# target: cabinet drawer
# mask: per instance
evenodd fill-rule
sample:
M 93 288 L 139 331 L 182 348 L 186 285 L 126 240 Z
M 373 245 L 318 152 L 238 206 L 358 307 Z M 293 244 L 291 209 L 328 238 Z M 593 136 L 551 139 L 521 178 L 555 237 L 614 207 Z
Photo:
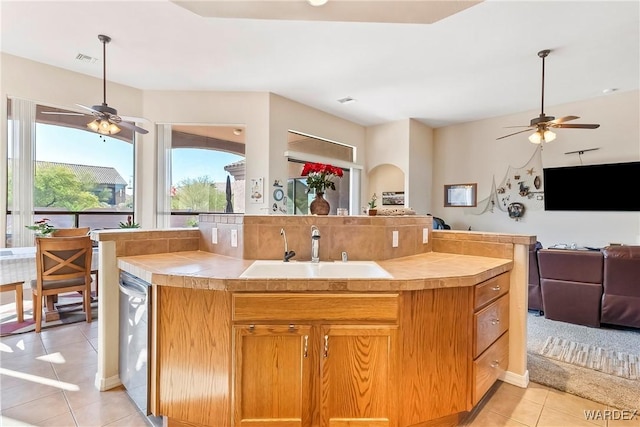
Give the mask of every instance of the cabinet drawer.
M 322 320 L 326 321 L 353 320 L 396 321 L 398 316 L 398 294 L 292 294 L 233 294 L 233 321 L 263 321 Z
M 500 375 L 504 373 L 508 365 L 508 354 L 509 340 L 507 331 L 491 346 L 478 358 L 473 363 L 473 391 L 472 402 L 475 406 L 494 383 Z
M 509 291 L 510 281 L 510 274 L 507 272 L 486 281 L 480 284 L 476 285 L 474 293 L 474 309 L 477 310 L 492 301 L 503 295 Z
M 509 295 L 506 294 L 478 312 L 474 314 L 474 353 L 473 357 L 476 358 L 499 337 L 508 329 L 509 321 Z

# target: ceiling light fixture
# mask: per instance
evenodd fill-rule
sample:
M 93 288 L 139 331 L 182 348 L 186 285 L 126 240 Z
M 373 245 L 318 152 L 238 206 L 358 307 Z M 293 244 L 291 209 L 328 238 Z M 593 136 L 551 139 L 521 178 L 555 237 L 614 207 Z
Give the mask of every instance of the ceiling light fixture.
M 307 0 L 310 5 L 316 7 L 321 6 L 327 3 L 328 0 Z
M 116 110 L 107 106 L 106 101 L 106 44 L 110 42 L 111 38 L 108 36 L 100 34 L 98 37 L 103 46 L 103 104 L 100 106 L 94 106 L 92 109 L 96 119 L 86 125 L 89 129 L 102 135 L 114 135 L 120 132 L 122 130 L 116 124 L 106 118 L 105 113 L 111 114 L 115 118 L 117 114 Z M 117 120 L 119 123 L 120 119 L 118 116 Z
M 556 139 L 556 134 L 549 130 L 544 127 L 540 127 L 538 130 L 529 136 L 529 141 L 536 144 L 540 144 L 546 142 L 550 142 Z
M 112 123 L 107 120 L 103 119 L 99 120 L 97 119 L 87 124 L 88 128 L 93 131 L 103 135 L 114 135 L 120 132 L 122 130 L 118 126 Z

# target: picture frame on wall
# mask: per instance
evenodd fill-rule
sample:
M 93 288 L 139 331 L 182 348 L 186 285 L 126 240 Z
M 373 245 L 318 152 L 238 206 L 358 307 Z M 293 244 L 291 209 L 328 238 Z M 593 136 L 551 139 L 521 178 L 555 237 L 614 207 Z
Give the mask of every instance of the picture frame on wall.
M 477 183 L 470 183 L 466 184 L 462 184 L 444 185 L 444 207 L 475 207 L 477 204 Z
M 405 202 L 405 196 L 404 192 L 382 192 L 382 205 L 404 206 Z

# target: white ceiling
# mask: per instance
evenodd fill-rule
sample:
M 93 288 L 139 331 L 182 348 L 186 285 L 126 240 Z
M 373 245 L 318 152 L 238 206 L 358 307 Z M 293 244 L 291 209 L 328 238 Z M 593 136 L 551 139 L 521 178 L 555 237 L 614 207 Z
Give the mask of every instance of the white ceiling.
M 545 1 L 487 0 L 430 24 L 379 23 L 203 17 L 167 0 L 125 1 L 0 1 L 2 52 L 101 78 L 101 61 L 90 65 L 75 59 L 78 52 L 101 59 L 103 50 L 97 34 L 111 35 L 113 41 L 107 45 L 107 80 L 145 90 L 268 91 L 366 126 L 413 117 L 433 127 L 540 109 L 541 60 L 537 55 L 538 50 L 553 49 L 546 61 L 545 113 L 554 115 L 552 106 L 602 96 L 603 89 L 636 90 L 640 87 L 640 1 Z M 406 15 L 419 15 L 425 11 L 409 9 L 419 4 L 440 5 L 435 1 L 375 1 L 395 10 L 412 10 Z M 279 7 L 309 8 L 305 13 L 315 13 L 337 1 L 356 2 L 363 0 L 330 0 L 327 5 L 315 8 L 303 0 L 279 0 Z M 342 105 L 336 100 L 352 96 L 358 102 Z M 224 0 L 208 5 L 250 2 Z M 597 118 L 585 117 L 578 122 L 597 122 Z

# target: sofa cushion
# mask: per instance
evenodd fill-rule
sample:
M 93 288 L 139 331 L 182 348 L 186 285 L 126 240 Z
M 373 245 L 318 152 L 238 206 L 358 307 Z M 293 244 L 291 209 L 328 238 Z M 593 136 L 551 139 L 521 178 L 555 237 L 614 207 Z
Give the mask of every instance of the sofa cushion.
M 640 246 L 611 246 L 603 249 L 604 261 L 604 273 L 602 307 L 601 322 L 606 323 L 640 328 Z
M 602 292 L 602 288 L 601 284 L 566 281 L 551 279 L 541 278 L 541 288 L 544 307 L 545 318 L 555 320 L 576 324 L 595 327 L 600 327 L 600 313 Z
M 573 250 L 543 249 L 538 251 L 538 259 L 540 275 L 541 278 L 578 282 L 602 284 L 603 278 L 603 253 L 599 251 Z

